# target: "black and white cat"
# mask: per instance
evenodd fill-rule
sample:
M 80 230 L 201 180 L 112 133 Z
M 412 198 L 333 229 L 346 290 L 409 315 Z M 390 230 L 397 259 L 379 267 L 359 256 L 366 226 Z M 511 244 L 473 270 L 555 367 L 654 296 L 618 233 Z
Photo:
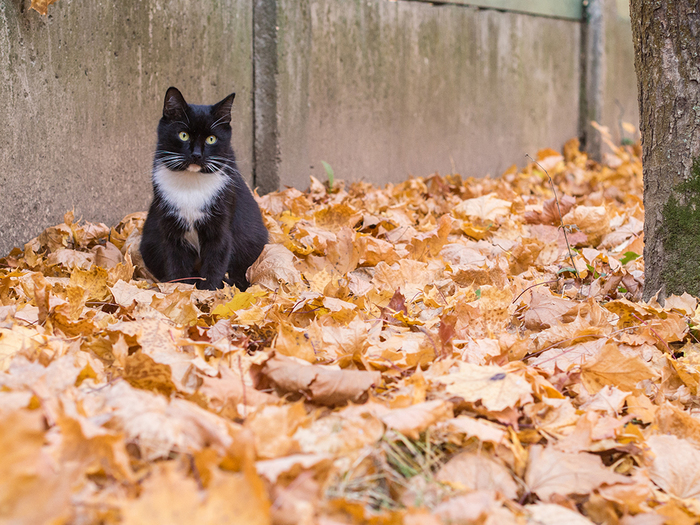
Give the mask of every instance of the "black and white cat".
M 153 169 L 153 198 L 144 227 L 140 250 L 148 270 L 159 280 L 195 283 L 198 288 L 212 290 L 221 287 L 224 281 L 243 290 L 250 286 L 244 273 L 257 258 L 268 240 L 268 233 L 263 223 L 260 210 L 250 190 L 238 171 L 231 145 L 231 108 L 235 94 L 230 95 L 212 106 L 188 104 L 177 88 L 171 87 L 166 92 L 163 114 L 158 126 L 158 140 Z

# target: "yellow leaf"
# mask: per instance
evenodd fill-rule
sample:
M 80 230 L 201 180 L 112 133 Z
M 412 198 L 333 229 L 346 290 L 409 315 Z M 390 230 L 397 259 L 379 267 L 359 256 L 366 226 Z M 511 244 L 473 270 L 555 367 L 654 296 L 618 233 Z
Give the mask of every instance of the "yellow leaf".
M 256 292 L 255 294 L 248 292 L 239 292 L 234 295 L 233 299 L 224 304 L 217 305 L 212 312 L 212 314 L 220 318 L 229 318 L 235 314 L 237 310 L 247 309 L 255 303 L 257 299 L 266 295 L 268 295 L 264 292 Z
M 603 348 L 597 360 L 591 363 L 585 363 L 582 367 L 582 380 L 587 390 L 592 393 L 596 393 L 607 385 L 615 386 L 623 391 L 635 391 L 639 382 L 657 376 L 644 362 L 637 358 L 629 358 L 622 354 L 614 344 L 607 344 Z
M 86 294 L 86 300 L 91 301 L 106 301 L 112 297 L 107 281 L 109 275 L 106 269 L 94 265 L 90 270 L 85 270 L 78 268 L 74 269 L 71 273 L 70 284 L 82 288 Z

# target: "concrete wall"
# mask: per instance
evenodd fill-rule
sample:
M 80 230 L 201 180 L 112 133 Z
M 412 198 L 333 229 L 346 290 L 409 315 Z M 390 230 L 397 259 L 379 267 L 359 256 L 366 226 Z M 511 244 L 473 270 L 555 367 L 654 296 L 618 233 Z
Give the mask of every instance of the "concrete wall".
M 584 60 L 586 25 L 575 20 L 472 7 L 467 0 L 436 4 L 415 0 L 215 0 L 204 2 L 185 0 L 60 0 L 50 6 L 48 18 L 29 9 L 30 0 L 0 0 L 0 208 L 0 255 L 19 246 L 74 207 L 78 217 L 112 224 L 129 212 L 145 210 L 151 197 L 150 172 L 157 124 L 166 87 L 176 84 L 190 102 L 211 103 L 235 90 L 234 142 L 243 175 L 266 192 L 288 185 L 305 188 L 311 173 L 324 180 L 321 160 L 331 163 L 338 178 L 381 183 L 434 173 L 459 172 L 466 176 L 498 175 L 512 163 L 525 164 L 525 152 L 534 155 L 540 147 L 557 147 L 582 132 L 581 103 L 586 97 Z M 602 3 L 605 18 L 598 106 L 602 122 L 616 132 L 619 118 L 618 100 L 625 109 L 624 120 L 636 123 L 636 93 L 629 22 L 624 16 L 625 0 L 588 0 Z
M 639 128 L 639 113 L 637 95 L 636 73 L 634 67 L 634 53 L 628 0 L 608 0 L 605 2 L 604 23 L 605 42 L 603 59 L 605 72 L 603 86 L 602 111 L 603 115 L 602 124 L 608 126 L 614 140 L 619 143 L 622 138 L 637 139 L 621 129 L 621 122 L 628 122 Z
M 187 0 L 61 0 L 50 6 L 47 18 L 28 8 L 31 0 L 0 0 L 0 209 L 0 256 L 16 245 L 20 246 L 47 226 L 61 221 L 64 212 L 75 207 L 76 217 L 113 224 L 127 213 L 146 209 L 151 197 L 150 172 L 158 122 L 167 86 L 177 85 L 189 101 L 213 103 L 234 91 L 238 92 L 234 107 L 234 145 L 241 160 L 242 173 L 250 175 L 252 154 L 252 62 L 251 55 L 252 9 L 249 2 L 226 1 L 194 2 Z
M 383 182 L 404 180 L 409 174 L 419 176 L 456 171 L 467 176 L 498 175 L 512 163 L 524 164 L 526 152 L 534 156 L 540 147 L 557 147 L 578 134 L 580 26 L 577 22 L 454 5 L 378 0 L 282 0 L 278 1 L 279 57 L 278 93 L 280 176 L 282 184 L 305 187 L 309 174 L 325 179 L 321 159 L 332 164 L 337 177 Z

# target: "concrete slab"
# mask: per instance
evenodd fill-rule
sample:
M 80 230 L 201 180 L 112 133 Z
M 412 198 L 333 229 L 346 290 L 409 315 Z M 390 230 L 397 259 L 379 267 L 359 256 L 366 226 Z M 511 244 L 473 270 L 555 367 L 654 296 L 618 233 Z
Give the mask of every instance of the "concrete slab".
M 543 146 L 558 147 L 578 133 L 580 27 L 578 22 L 460 6 L 378 0 L 278 0 L 278 101 L 281 183 L 302 188 L 308 186 L 309 174 L 325 179 L 321 160 L 331 163 L 338 178 L 382 183 L 403 180 L 410 174 L 418 176 L 456 171 L 466 176 L 498 175 L 513 163 L 524 164 L 526 152 L 532 155 Z

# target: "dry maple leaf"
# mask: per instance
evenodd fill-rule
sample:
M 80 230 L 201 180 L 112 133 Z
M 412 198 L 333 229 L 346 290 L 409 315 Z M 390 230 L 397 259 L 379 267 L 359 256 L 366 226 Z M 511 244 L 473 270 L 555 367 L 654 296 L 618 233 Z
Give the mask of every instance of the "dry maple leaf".
M 78 479 L 78 473 L 75 469 L 67 467 L 57 469 L 44 449 L 45 431 L 42 413 L 36 411 L 20 410 L 0 415 L 0 519 L 6 523 L 46 523 L 68 521 L 71 515 L 70 501 L 73 483 Z
M 582 367 L 582 379 L 589 392 L 594 393 L 608 385 L 613 385 L 625 391 L 634 391 L 639 382 L 654 377 L 655 373 L 642 361 L 638 358 L 630 358 L 622 354 L 618 349 L 616 345 L 608 344 L 602 350 L 597 360 L 593 362 L 587 362 Z
M 563 316 L 578 305 L 575 302 L 552 295 L 539 290 L 533 292 L 528 309 L 523 316 L 523 320 L 525 327 L 531 330 L 550 328 L 560 322 Z
M 381 439 L 385 432 L 385 425 L 377 418 L 363 411 L 356 412 L 352 406 L 343 410 L 350 410 L 346 413 L 343 411 L 318 419 L 309 425 L 298 428 L 292 437 L 298 443 L 302 452 L 309 453 L 325 453 L 337 456 L 348 456 L 368 446 L 374 446 Z
M 313 453 L 309 454 L 293 454 L 280 458 L 256 461 L 256 469 L 259 474 L 271 482 L 276 482 L 280 476 L 286 474 L 295 469 L 299 469 L 308 470 L 313 468 L 315 470 L 324 470 L 329 467 L 328 462 L 333 457 L 329 454 L 320 453 L 316 454 Z
M 245 422 L 245 428 L 251 430 L 255 437 L 255 446 L 257 457 L 261 459 L 268 459 L 277 458 L 298 452 L 300 448 L 299 443 L 292 437 L 297 429 L 310 421 L 302 402 L 292 404 L 274 405 L 259 407 Z
M 463 452 L 454 457 L 441 467 L 436 476 L 437 480 L 446 483 L 459 490 L 465 490 L 470 492 L 476 490 L 496 490 L 510 500 L 517 497 L 518 487 L 508 469 L 487 455 L 479 453 Z
M 525 477 L 525 482 L 529 490 L 544 501 L 548 501 L 554 495 L 585 494 L 604 484 L 628 483 L 629 479 L 604 467 L 599 457 L 591 454 L 583 453 L 572 454 L 561 452 L 550 446 L 532 445 L 529 450 L 528 466 Z
M 531 387 L 525 379 L 498 366 L 481 366 L 460 362 L 456 372 L 434 378 L 433 381 L 444 384 L 447 392 L 473 403 L 480 402 L 487 410 L 496 412 L 528 402 L 532 400 Z
M 200 523 L 204 525 L 217 525 L 223 523 L 239 523 L 243 525 L 271 525 L 269 502 L 261 490 L 260 483 L 251 474 L 215 472 L 214 476 L 202 498 L 199 493 L 196 481 L 186 476 L 173 465 L 166 463 L 156 469 L 143 485 L 143 492 L 139 498 L 127 502 L 122 508 L 126 522 L 134 525 L 160 523 Z
M 386 424 L 388 428 L 395 430 L 412 439 L 418 439 L 421 433 L 433 425 L 445 419 L 452 417 L 452 408 L 450 404 L 441 400 L 435 400 L 413 405 L 409 407 L 400 409 L 396 409 L 379 416 L 382 421 Z
M 492 490 L 477 490 L 469 494 L 453 497 L 440 503 L 434 510 L 434 514 L 440 518 L 443 523 L 478 523 L 483 521 L 499 507 L 496 492 Z M 504 525 L 508 525 L 508 521 L 501 521 Z
M 461 218 L 475 217 L 484 220 L 493 221 L 500 217 L 508 214 L 511 210 L 512 203 L 499 198 L 494 194 L 490 194 L 472 199 L 465 200 L 454 209 L 454 213 Z
M 300 273 L 294 268 L 294 255 L 287 249 L 283 246 L 274 244 L 267 244 L 254 264 L 246 271 L 246 277 L 251 284 L 258 284 L 272 290 L 277 290 L 280 284 L 295 284 L 301 281 Z
M 295 393 L 300 393 L 309 399 L 320 404 L 333 406 L 345 404 L 350 401 L 357 401 L 364 396 L 371 387 L 379 385 L 381 381 L 381 374 L 377 372 L 371 372 L 352 370 L 343 370 L 321 365 L 313 365 L 283 356 L 274 356 L 266 362 L 261 371 L 271 381 L 284 392 Z
M 580 514 L 574 511 L 560 505 L 545 503 L 538 503 L 534 505 L 529 505 L 525 507 L 528 515 L 528 523 L 539 525 L 561 525 L 565 523 L 568 525 L 591 525 L 594 523 Z
M 700 499 L 700 473 L 697 468 L 700 457 L 700 449 L 693 446 L 686 441 L 670 435 L 655 435 L 647 438 L 647 443 L 653 456 L 653 462 L 649 470 L 649 475 L 653 482 L 668 493 L 679 498 L 685 499 L 687 498 Z
M 483 442 L 491 442 L 495 444 L 500 444 L 504 442 L 507 434 L 503 427 L 497 424 L 487 420 L 474 418 L 462 415 L 455 418 L 442 422 L 438 427 L 449 432 L 458 433 L 462 433 L 469 437 L 475 437 Z

